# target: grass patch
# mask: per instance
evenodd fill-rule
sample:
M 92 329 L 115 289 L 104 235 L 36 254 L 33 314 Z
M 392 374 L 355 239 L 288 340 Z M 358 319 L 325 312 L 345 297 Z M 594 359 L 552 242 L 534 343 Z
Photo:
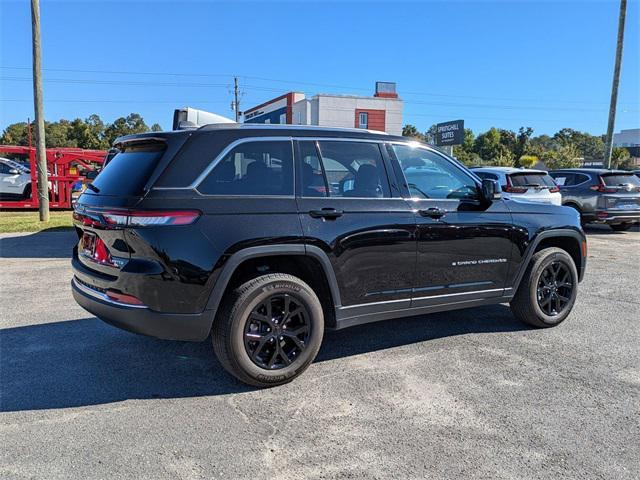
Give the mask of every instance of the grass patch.
M 44 230 L 61 230 L 59 231 L 67 230 L 72 228 L 72 211 L 50 211 L 50 222 L 39 222 L 39 215 L 37 211 L 22 212 L 6 211 L 0 211 L 0 233 L 31 232 L 36 232 Z

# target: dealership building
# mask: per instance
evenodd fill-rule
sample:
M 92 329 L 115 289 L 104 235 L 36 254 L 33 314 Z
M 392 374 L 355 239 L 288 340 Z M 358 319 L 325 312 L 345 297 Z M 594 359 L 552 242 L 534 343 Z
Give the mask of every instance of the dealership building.
M 403 102 L 398 96 L 395 83 L 387 82 L 376 82 L 375 92 L 373 96 L 364 96 L 325 94 L 317 94 L 307 99 L 303 93 L 295 92 L 289 92 L 250 109 L 244 111 L 244 123 L 311 125 L 331 127 L 359 128 L 382 131 L 396 135 L 402 135 L 402 126 Z

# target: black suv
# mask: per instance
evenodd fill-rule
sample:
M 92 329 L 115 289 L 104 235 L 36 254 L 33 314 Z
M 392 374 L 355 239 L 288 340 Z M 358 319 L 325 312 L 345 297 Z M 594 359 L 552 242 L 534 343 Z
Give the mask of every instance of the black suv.
M 559 186 L 562 196 L 562 204 L 576 209 L 581 215 L 582 223 L 601 223 L 608 224 L 614 231 L 626 231 L 636 222 L 640 222 L 640 180 L 632 171 L 597 169 L 563 169 L 549 172 Z
M 493 180 L 481 180 L 454 160 L 426 145 L 395 136 L 361 130 L 227 124 L 182 131 L 126 136 L 115 141 L 118 152 L 79 199 L 73 214 L 79 241 L 73 253 L 73 295 L 79 304 L 104 321 L 127 330 L 167 339 L 202 341 L 211 335 L 215 352 L 224 367 L 242 381 L 260 387 L 288 382 L 307 368 L 318 352 L 325 331 L 405 316 L 509 302 L 516 317 L 533 326 L 548 327 L 561 323 L 572 309 L 585 268 L 586 242 L 576 211 L 571 208 L 503 200 Z M 407 182 L 404 171 L 419 169 L 424 173 L 420 187 Z

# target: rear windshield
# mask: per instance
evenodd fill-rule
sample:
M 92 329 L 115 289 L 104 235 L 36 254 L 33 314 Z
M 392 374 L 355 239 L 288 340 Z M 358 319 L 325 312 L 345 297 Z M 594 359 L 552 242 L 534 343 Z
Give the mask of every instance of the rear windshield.
M 621 186 L 629 184 L 636 186 L 640 186 L 640 179 L 630 172 L 629 174 L 615 174 L 605 175 L 607 174 L 601 176 L 603 181 L 606 186 Z
M 97 193 L 101 195 L 136 196 L 142 193 L 143 188 L 157 164 L 165 148 L 164 144 L 158 143 L 152 143 L 128 148 L 115 154 L 92 183 L 100 192 L 93 192 L 87 189 L 87 193 Z
M 513 186 L 529 186 L 554 187 L 555 183 L 550 175 L 542 173 L 519 173 L 515 174 L 510 175 L 511 182 Z

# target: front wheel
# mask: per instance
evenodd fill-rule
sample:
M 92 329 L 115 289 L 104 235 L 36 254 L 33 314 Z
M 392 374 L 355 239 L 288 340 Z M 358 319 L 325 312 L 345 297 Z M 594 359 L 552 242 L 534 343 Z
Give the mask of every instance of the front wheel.
M 576 300 L 578 288 L 578 276 L 576 267 L 570 255 L 564 250 L 557 248 L 546 248 L 536 253 L 528 266 L 518 289 L 510 304 L 512 311 L 516 317 L 525 323 L 537 327 L 550 327 L 555 326 L 564 321 L 571 311 Z
M 615 224 L 611 224 L 609 225 L 612 230 L 617 231 L 626 231 L 630 229 L 632 225 L 632 223 L 630 223 L 626 222 L 626 223 Z
M 212 339 L 215 353 L 224 368 L 238 379 L 252 386 L 264 387 L 284 384 L 294 379 L 306 369 L 317 355 L 324 334 L 324 320 L 322 307 L 318 298 L 309 285 L 300 279 L 289 274 L 269 274 L 254 278 L 228 293 L 214 321 Z

